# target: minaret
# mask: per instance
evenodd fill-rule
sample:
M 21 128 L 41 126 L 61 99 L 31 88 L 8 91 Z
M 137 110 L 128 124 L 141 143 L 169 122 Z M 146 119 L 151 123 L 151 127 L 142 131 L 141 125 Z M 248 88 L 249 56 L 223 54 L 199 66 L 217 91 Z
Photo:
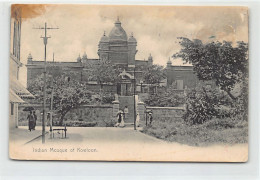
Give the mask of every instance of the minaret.
M 132 32 L 128 40 L 128 66 L 131 65 L 135 65 L 135 56 L 137 52 L 136 48 L 137 46 L 137 42 L 135 38 L 134 39 L 133 34 Z
M 77 62 L 81 62 L 82 58 L 81 60 L 80 53 L 77 59 Z
M 106 60 L 108 60 L 109 44 L 109 39 L 106 35 L 106 34 L 105 30 L 104 33 L 100 41 L 99 40 L 98 51 L 99 59 Z
M 82 57 L 82 62 L 86 62 L 88 58 L 87 59 L 87 55 L 85 51 Z
M 28 64 L 32 62 L 33 60 L 31 53 L 30 52 L 27 58 L 27 62 Z
M 148 58 L 148 65 L 153 65 L 153 58 L 151 54 L 151 52 Z
M 172 65 L 172 61 L 171 63 L 170 56 L 167 62 L 167 68 L 170 68 Z

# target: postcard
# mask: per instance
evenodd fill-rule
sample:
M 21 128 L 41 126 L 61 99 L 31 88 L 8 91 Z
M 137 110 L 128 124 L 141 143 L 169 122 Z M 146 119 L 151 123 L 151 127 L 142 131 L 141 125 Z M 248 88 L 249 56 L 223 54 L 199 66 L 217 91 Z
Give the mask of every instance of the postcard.
M 11 8 L 10 59 L 9 116 L 9 158 L 17 160 L 63 160 L 96 161 L 153 161 L 186 162 L 246 162 L 248 158 L 248 90 L 249 63 L 248 46 L 248 7 L 238 6 L 176 6 L 140 5 L 34 4 L 13 4 Z

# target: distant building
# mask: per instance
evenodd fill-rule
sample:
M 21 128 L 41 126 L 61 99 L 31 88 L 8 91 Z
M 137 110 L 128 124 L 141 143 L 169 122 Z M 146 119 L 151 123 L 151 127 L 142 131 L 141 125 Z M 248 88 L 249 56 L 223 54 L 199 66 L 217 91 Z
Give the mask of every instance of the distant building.
M 99 64 L 99 61 L 109 61 L 122 69 L 120 76 L 122 80 L 116 84 L 104 84 L 102 90 L 124 96 L 133 95 L 134 69 L 135 68 L 136 89 L 136 93 L 147 93 L 152 87 L 143 80 L 143 72 L 141 67 L 144 67 L 149 65 L 153 65 L 153 56 L 150 54 L 147 60 L 137 60 L 135 56 L 137 52 L 137 40 L 134 38 L 133 33 L 128 37 L 118 18 L 108 36 L 104 33 L 98 44 L 98 59 L 89 58 L 85 52 L 82 57 L 79 54 L 78 58 L 69 62 L 59 62 L 47 61 L 47 72 L 53 73 L 56 76 L 60 75 L 64 72 L 73 72 L 74 76 L 69 78 L 75 78 L 79 81 L 84 81 L 88 82 L 89 90 L 95 90 L 100 89 L 100 85 L 95 82 L 90 82 L 83 71 L 88 71 L 91 66 Z M 195 87 L 199 81 L 193 70 L 193 66 L 178 66 L 172 65 L 171 61 L 169 60 L 166 67 L 167 81 L 161 81 L 160 86 L 173 85 L 178 90 L 182 90 L 186 88 L 191 88 Z M 44 72 L 44 61 L 33 60 L 31 54 L 29 54 L 27 62 L 27 84 L 31 83 L 35 77 Z
M 16 9 L 14 10 L 13 11 L 13 16 L 11 19 L 11 36 L 10 63 L 10 77 L 9 98 L 9 118 L 10 122 L 9 124 L 11 128 L 17 128 L 18 126 L 18 107 L 20 103 L 25 103 L 25 101 L 29 98 L 33 98 L 32 94 L 19 82 L 19 70 L 22 65 L 20 61 L 20 55 L 21 27 L 21 13 L 20 9 Z
M 207 85 L 209 87 L 213 87 L 216 85 L 212 82 L 214 81 L 208 81 L 202 82 L 204 81 L 199 80 L 194 70 L 192 65 L 185 65 L 187 66 L 181 65 L 173 65 L 169 57 L 169 59 L 167 63 L 166 70 L 167 82 L 167 86 L 172 86 L 177 90 L 183 90 L 187 88 L 195 88 L 199 83 Z
M 95 59 L 89 58 L 85 52 L 82 57 L 79 56 L 76 60 L 69 62 L 57 62 L 47 61 L 47 67 L 48 65 L 47 71 L 54 73 L 54 76 L 58 76 L 67 71 L 72 72 L 77 75 L 72 78 L 76 78 L 80 81 L 86 81 L 89 79 L 85 75 L 84 71 L 88 71 L 90 66 L 98 64 L 100 60 L 109 61 L 122 69 L 122 74 L 120 75 L 122 78 L 122 82 L 120 82 L 116 85 L 107 85 L 103 86 L 105 90 L 125 96 L 133 94 L 133 85 L 134 67 L 135 69 L 135 74 L 136 84 L 138 88 L 135 90 L 141 91 L 140 85 L 142 82 L 142 72 L 140 67 L 154 64 L 153 63 L 153 58 L 150 54 L 147 60 L 136 60 L 135 56 L 137 52 L 137 42 L 133 35 L 133 33 L 128 37 L 125 31 L 121 25 L 121 23 L 118 18 L 114 26 L 108 36 L 104 33 L 99 42 L 98 47 L 98 52 L 99 59 Z M 31 54 L 29 54 L 27 62 L 27 85 L 32 82 L 34 78 L 43 73 L 44 69 L 44 61 L 33 60 Z M 89 86 L 94 89 L 99 85 L 94 82 L 88 82 Z

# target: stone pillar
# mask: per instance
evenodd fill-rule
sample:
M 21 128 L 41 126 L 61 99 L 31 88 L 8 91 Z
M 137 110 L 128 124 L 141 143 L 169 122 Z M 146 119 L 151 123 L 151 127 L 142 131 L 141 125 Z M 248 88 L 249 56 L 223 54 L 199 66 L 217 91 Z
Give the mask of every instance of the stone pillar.
M 116 93 L 115 97 L 115 101 L 112 102 L 113 106 L 113 117 L 117 117 L 116 116 L 119 110 L 119 103 L 118 96 Z
M 14 111 L 15 115 L 14 113 L 15 121 L 15 128 L 18 128 L 19 124 L 18 113 L 18 103 L 15 103 L 14 106 Z
M 141 121 L 145 122 L 145 103 L 141 101 L 139 101 L 137 105 L 137 110 L 139 114 L 140 118 L 140 122 Z

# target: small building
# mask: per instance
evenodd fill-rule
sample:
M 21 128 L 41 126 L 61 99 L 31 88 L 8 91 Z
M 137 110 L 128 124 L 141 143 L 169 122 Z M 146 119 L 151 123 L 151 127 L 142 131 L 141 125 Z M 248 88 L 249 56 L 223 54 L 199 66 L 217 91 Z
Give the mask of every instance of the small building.
M 204 84 L 211 87 L 213 87 L 216 85 L 212 82 L 214 81 L 203 81 L 199 80 L 197 76 L 195 71 L 193 70 L 193 66 L 191 65 L 173 65 L 169 57 L 169 59 L 167 63 L 166 70 L 167 82 L 167 86 L 172 86 L 177 90 L 183 90 L 187 88 L 189 89 L 191 88 L 195 88 L 200 82 L 200 84 Z

